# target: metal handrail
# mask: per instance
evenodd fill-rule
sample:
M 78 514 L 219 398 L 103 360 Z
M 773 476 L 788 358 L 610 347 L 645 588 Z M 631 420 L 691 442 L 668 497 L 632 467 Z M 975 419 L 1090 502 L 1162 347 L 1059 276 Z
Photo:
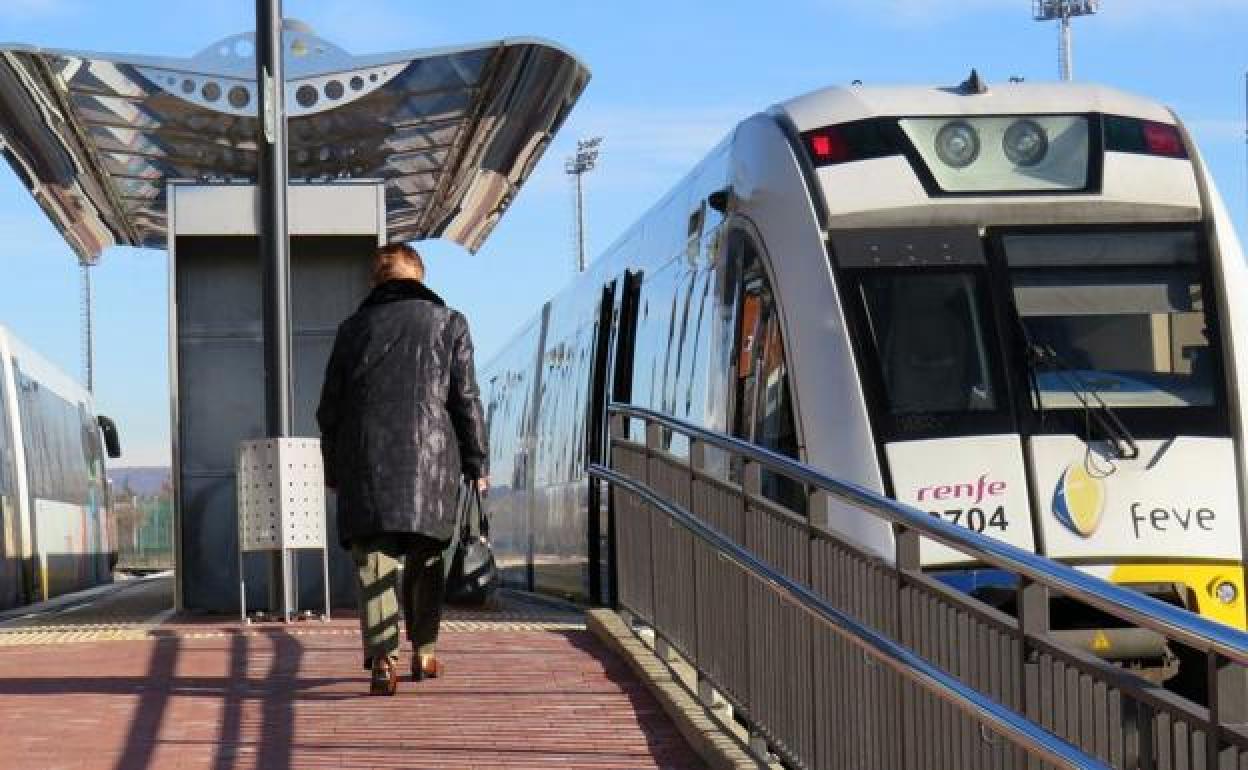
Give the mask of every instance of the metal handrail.
M 782 574 L 748 551 L 685 511 L 664 500 L 642 485 L 611 469 L 595 464 L 589 468 L 590 475 L 630 492 L 661 511 L 715 549 L 719 554 L 751 572 L 808 614 L 829 624 L 836 632 L 900 674 L 1008 738 L 1031 753 L 1059 766 L 1071 768 L 1110 768 L 1100 761 L 933 665 L 912 651 L 854 620 L 808 588 Z
M 852 483 L 836 479 L 790 458 L 730 436 L 726 436 L 649 409 L 613 402 L 609 408 L 611 413 L 656 423 L 697 441 L 739 454 L 786 477 L 824 490 L 844 501 L 886 520 L 914 531 L 992 565 L 1010 571 L 1125 620 L 1206 652 L 1211 651 L 1239 664 L 1248 665 L 1248 633 L 1205 618 L 1138 592 L 1125 589 L 1067 566 L 946 521 Z

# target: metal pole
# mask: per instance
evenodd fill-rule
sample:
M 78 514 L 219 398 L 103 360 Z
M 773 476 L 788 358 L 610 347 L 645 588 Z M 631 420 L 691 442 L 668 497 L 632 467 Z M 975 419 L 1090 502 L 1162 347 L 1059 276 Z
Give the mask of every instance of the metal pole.
M 1073 77 L 1073 59 L 1070 17 L 1064 14 L 1060 21 L 1060 57 L 1061 79 L 1065 81 L 1071 81 Z
M 83 323 L 86 389 L 89 393 L 94 394 L 93 337 L 93 296 L 90 269 L 92 265 L 85 263 L 81 265 L 83 293 Z
M 575 174 L 577 199 L 576 203 L 578 251 L 577 268 L 577 272 L 584 272 L 586 268 L 585 249 L 585 230 L 584 225 L 582 181 L 583 173 L 579 173 Z
M 286 114 L 284 107 L 284 80 L 281 0 L 256 0 L 256 76 L 258 97 L 258 188 L 260 211 L 260 245 L 264 266 L 263 295 L 267 434 L 275 438 L 290 436 L 291 430 L 289 240 L 287 218 L 288 155 Z M 276 614 L 280 606 L 284 618 L 290 605 L 286 591 L 283 552 L 270 554 L 269 613 Z

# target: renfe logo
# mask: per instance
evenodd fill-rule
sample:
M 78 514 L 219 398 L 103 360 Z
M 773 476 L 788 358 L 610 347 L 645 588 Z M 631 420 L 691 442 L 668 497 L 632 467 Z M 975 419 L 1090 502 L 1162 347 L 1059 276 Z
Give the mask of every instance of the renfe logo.
M 969 500 L 976 504 L 981 503 L 986 497 L 996 497 L 1005 493 L 1007 486 L 1006 481 L 987 481 L 987 474 L 983 474 L 973 483 L 965 483 L 946 485 L 932 485 L 919 488 L 917 492 L 917 498 L 918 502 L 953 500 Z

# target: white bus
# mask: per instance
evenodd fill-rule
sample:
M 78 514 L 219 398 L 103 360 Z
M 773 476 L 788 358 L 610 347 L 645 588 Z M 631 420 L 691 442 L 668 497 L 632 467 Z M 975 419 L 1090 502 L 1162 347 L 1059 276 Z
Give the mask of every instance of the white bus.
M 974 76 L 959 87 L 833 87 L 790 100 L 743 120 L 682 182 L 525 326 L 482 376 L 490 411 L 495 538 L 514 579 L 568 595 L 602 597 L 605 523 L 587 499 L 586 465 L 603 455 L 606 402 L 629 402 L 743 438 L 968 527 L 1244 629 L 1245 380 L 1248 376 L 1248 266 L 1214 185 L 1180 119 L 1161 104 L 1108 88 L 1071 84 L 983 84 Z M 1010 600 L 1009 580 L 936 543 L 924 542 L 923 565 L 965 591 Z M 824 524 L 886 560 L 894 555 L 892 528 L 873 517 L 843 510 Z M 778 479 L 769 479 L 767 493 L 797 508 L 802 501 Z
M 107 417 L 96 417 L 90 395 L 86 389 L 44 359 L 0 326 L 0 609 L 11 608 L 110 581 L 116 556 L 104 456 L 121 456 L 115 425 Z

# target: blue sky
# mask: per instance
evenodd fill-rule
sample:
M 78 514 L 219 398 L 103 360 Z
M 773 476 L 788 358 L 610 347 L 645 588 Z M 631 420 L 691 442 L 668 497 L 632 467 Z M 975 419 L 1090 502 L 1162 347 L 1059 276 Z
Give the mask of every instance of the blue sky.
M 588 63 L 595 77 L 555 146 L 484 248 L 475 257 L 448 243 L 426 245 L 431 284 L 470 316 L 482 364 L 542 302 L 569 281 L 573 267 L 571 193 L 561 163 L 578 136 L 605 135 L 600 166 L 587 180 L 590 253 L 602 250 L 742 118 L 770 104 L 815 88 L 861 79 L 866 83 L 960 83 L 973 65 L 991 81 L 1018 75 L 1032 81 L 1056 78 L 1056 29 L 1031 21 L 1029 0 L 666 0 L 562 0 L 463 0 L 449 5 L 405 0 L 285 0 L 285 15 L 308 22 L 323 36 L 357 54 L 435 46 L 522 35 L 544 36 L 568 46 Z M 1242 233 L 1245 229 L 1244 74 L 1248 69 L 1248 0 L 1104 0 L 1101 15 L 1075 23 L 1075 76 L 1153 97 L 1175 107 L 1192 129 Z M 167 464 L 169 448 L 165 254 L 115 248 L 96 271 L 97 407 L 117 418 L 127 444 L 124 465 Z M 189 56 L 221 38 L 254 26 L 252 0 L 172 3 L 166 0 L 0 0 L 0 40 L 66 48 Z M 71 253 L 7 167 L 0 167 L 0 321 L 72 374 L 81 372 L 78 273 Z

